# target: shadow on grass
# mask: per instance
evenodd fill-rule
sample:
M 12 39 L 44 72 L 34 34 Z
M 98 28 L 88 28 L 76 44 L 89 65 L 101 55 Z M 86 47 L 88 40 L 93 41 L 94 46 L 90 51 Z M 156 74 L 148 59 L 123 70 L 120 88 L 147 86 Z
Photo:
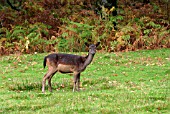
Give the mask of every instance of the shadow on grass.
M 39 82 L 31 82 L 27 80 L 25 80 L 21 81 L 16 82 L 15 80 L 15 82 L 13 81 L 12 83 L 8 84 L 8 89 L 12 91 L 25 91 L 36 90 L 40 90 L 41 88 L 41 83 Z
M 81 86 L 82 90 L 87 90 L 85 91 L 92 90 L 103 90 L 112 89 L 119 85 L 120 84 L 116 81 L 111 80 L 113 81 L 111 81 L 108 77 L 104 78 L 103 77 L 101 78 L 95 79 L 95 80 L 90 78 L 86 78 L 81 81 L 82 82 L 80 86 Z M 23 80 L 21 81 L 13 81 L 7 84 L 8 89 L 11 91 L 18 91 L 16 92 L 25 91 L 41 91 L 41 89 L 42 85 L 40 81 L 38 82 L 33 82 L 29 80 Z M 66 78 L 62 79 L 62 81 L 60 81 L 52 83 L 53 92 L 54 91 L 56 90 L 59 91 L 61 90 L 68 91 L 72 90 L 73 86 L 73 82 L 69 78 Z M 45 90 L 48 91 L 48 84 L 46 84 L 46 86 Z
M 12 81 L 6 84 L 7 88 L 11 91 L 21 92 L 22 91 L 37 91 L 41 92 L 42 87 L 42 83 L 40 81 L 34 82 L 31 81 L 33 80 L 21 80 L 23 81 L 19 80 L 18 81 L 16 80 L 14 81 Z M 72 84 L 70 80 L 68 79 L 62 79 L 64 80 L 59 83 L 52 83 L 52 89 L 55 90 L 68 89 L 72 89 Z M 46 84 L 45 89 L 47 92 L 48 90 L 48 84 Z

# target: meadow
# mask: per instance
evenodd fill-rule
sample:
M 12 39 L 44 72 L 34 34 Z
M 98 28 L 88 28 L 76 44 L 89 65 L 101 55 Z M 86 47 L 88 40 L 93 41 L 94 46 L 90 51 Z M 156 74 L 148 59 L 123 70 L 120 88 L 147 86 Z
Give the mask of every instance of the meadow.
M 48 86 L 46 86 L 46 92 L 44 95 L 41 91 L 41 82 L 43 77 L 47 70 L 47 68 L 43 69 L 43 57 L 48 53 L 38 54 L 40 53 L 22 55 L 18 54 L 7 56 L 0 56 L 0 113 L 5 114 L 30 114 L 34 113 L 39 114 L 39 113 L 43 114 L 47 113 L 54 114 L 70 113 L 71 114 L 85 113 L 94 114 L 98 113 L 109 114 L 164 114 L 162 113 L 168 114 L 170 110 L 170 49 L 160 49 L 156 50 L 145 50 L 133 52 L 120 52 L 110 53 L 98 52 L 95 56 L 93 61 L 81 75 L 81 92 L 72 92 L 72 87 L 73 85 L 72 80 L 73 78 L 71 74 L 66 74 L 56 73 L 52 80 L 53 93 L 48 92 Z M 84 55 L 87 53 L 83 52 L 81 53 L 73 53 L 79 55 Z

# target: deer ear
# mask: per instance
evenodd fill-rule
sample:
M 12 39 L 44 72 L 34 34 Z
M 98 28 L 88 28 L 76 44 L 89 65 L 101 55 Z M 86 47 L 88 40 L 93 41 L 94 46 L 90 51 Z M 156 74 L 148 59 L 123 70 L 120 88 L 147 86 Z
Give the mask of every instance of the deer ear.
M 89 45 L 86 41 L 85 44 L 88 48 L 89 46 Z
M 98 47 L 100 43 L 101 42 L 97 42 L 96 45 L 96 47 Z

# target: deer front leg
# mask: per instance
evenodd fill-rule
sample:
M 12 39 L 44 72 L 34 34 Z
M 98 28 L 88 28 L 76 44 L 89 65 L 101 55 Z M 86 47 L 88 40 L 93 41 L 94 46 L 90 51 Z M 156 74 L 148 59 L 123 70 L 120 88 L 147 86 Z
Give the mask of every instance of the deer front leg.
M 73 88 L 73 92 L 75 92 L 77 90 L 76 87 L 78 79 L 79 76 L 80 78 L 80 73 L 76 73 L 78 72 L 74 73 L 74 77 L 73 82 L 74 83 Z
M 77 76 L 78 86 L 78 91 L 80 91 L 80 72 Z

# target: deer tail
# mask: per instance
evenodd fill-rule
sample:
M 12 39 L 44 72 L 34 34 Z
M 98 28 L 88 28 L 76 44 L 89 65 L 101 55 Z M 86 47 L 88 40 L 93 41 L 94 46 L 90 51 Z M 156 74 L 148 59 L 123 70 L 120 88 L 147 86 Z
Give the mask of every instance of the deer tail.
M 45 69 L 46 66 L 46 63 L 47 57 L 44 57 L 43 65 Z

